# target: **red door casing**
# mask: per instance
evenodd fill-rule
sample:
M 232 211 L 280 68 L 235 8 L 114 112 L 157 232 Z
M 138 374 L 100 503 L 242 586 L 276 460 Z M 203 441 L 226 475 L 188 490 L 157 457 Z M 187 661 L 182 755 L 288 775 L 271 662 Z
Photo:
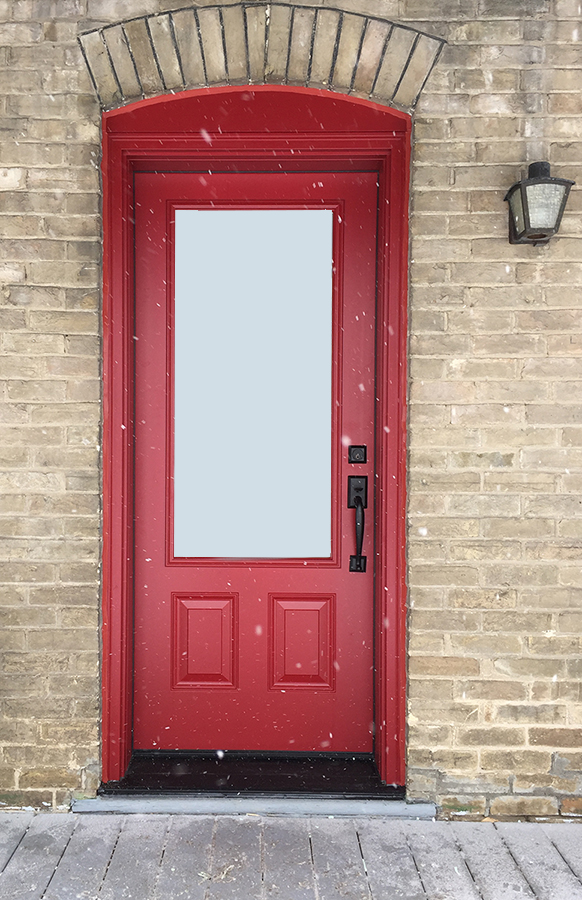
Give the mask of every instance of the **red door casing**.
M 375 172 L 206 173 L 137 173 L 135 177 L 136 223 L 136 338 L 134 748 L 145 750 L 238 750 L 276 752 L 373 752 L 373 640 L 374 368 L 378 189 Z M 327 209 L 333 212 L 333 284 L 331 408 L 331 554 L 318 558 L 234 558 L 173 556 L 174 410 L 174 226 L 177 209 L 217 209 Z M 368 561 L 367 572 L 350 572 L 350 557 L 356 553 L 355 510 L 348 508 L 348 476 L 368 476 L 369 493 L 363 551 Z M 296 465 L 305 475 L 305 516 L 309 515 L 309 434 L 288 435 L 296 444 Z M 366 445 L 367 462 L 354 464 L 348 461 L 349 445 Z M 193 423 L 202 442 L 205 438 L 205 422 Z M 249 484 L 249 503 L 258 486 Z M 204 390 L 204 384 L 191 384 L 191 391 Z M 192 508 L 192 516 L 202 516 L 205 510 Z M 196 353 L 196 335 L 192 335 L 192 353 Z

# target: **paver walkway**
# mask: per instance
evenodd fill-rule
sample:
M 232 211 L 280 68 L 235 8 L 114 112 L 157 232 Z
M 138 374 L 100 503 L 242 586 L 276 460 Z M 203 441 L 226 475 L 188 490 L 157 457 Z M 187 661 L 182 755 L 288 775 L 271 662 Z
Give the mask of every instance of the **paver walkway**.
M 582 900 L 582 824 L 420 822 L 378 818 L 296 818 L 261 816 L 103 815 L 8 812 L 0 813 L 0 900 L 187 900 L 424 900 Z

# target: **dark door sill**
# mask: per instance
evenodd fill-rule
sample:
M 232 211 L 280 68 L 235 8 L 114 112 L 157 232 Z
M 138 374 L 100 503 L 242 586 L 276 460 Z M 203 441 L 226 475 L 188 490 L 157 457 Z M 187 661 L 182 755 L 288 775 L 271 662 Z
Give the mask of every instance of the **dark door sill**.
M 360 799 L 404 799 L 405 787 L 385 784 L 380 780 L 372 755 L 364 754 L 323 754 L 303 755 L 256 754 L 230 751 L 221 756 L 219 751 L 213 754 L 181 751 L 151 753 L 143 751 L 134 751 L 128 770 L 120 781 L 102 784 L 98 792 L 102 796 L 120 795 L 195 794 L 210 796 L 279 796 L 318 797 Z

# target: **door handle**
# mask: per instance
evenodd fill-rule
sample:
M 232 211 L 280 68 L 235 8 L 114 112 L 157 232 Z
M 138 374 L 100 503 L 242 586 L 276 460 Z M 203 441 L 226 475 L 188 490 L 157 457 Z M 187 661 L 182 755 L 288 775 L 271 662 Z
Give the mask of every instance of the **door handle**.
M 367 506 L 367 494 L 368 480 L 367 476 L 348 476 L 348 508 L 355 508 L 355 514 L 356 546 L 356 554 L 350 556 L 349 571 L 364 573 L 366 570 L 366 557 L 362 555 L 363 542 L 365 526 L 365 515 L 364 511 Z

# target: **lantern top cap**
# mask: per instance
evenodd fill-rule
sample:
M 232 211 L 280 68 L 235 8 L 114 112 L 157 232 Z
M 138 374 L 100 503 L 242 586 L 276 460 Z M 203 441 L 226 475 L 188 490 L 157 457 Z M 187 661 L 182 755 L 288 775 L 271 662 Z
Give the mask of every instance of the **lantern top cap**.
M 528 169 L 528 179 L 551 178 L 550 169 L 550 162 L 545 161 L 536 162 L 530 163 Z

